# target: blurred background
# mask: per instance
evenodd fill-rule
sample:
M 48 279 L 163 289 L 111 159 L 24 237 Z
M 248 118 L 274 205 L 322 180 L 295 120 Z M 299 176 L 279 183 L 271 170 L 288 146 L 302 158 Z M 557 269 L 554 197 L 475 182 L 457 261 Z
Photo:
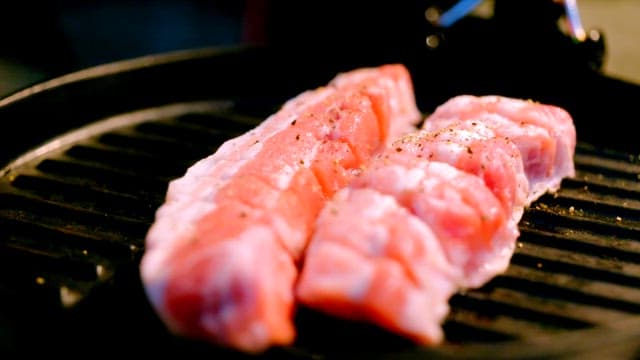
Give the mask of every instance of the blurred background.
M 81 69 L 118 60 L 175 50 L 199 47 L 232 45 L 240 42 L 243 1 L 215 0 L 206 1 L 156 0 L 131 1 L 123 0 L 95 1 L 58 0 L 44 2 L 27 0 L 4 5 L 0 13 L 0 29 L 5 35 L 0 46 L 0 97 L 26 85 L 48 78 Z
M 600 29 L 604 37 L 592 36 L 585 42 L 577 42 L 559 30 L 563 7 L 555 0 L 484 0 L 473 14 L 443 32 L 432 25 L 430 8 L 448 9 L 459 0 L 403 0 L 392 2 L 357 0 L 287 1 L 283 0 L 46 0 L 5 1 L 0 9 L 0 99 L 31 84 L 90 67 L 143 56 L 195 48 L 233 46 L 246 43 L 271 45 L 289 50 L 275 56 L 212 56 L 176 61 L 175 66 L 136 61 L 144 66 L 123 74 L 110 74 L 0 101 L 0 171 L 6 162 L 58 135 L 91 122 L 136 111 L 188 101 L 199 101 L 213 96 L 252 101 L 235 103 L 234 111 L 256 111 L 263 116 L 278 103 L 301 90 L 321 84 L 347 65 L 403 60 L 410 63 L 420 109 L 428 110 L 459 93 L 498 93 L 562 105 L 575 117 L 581 141 L 628 151 L 635 167 L 639 158 L 636 131 L 625 131 L 633 122 L 640 86 L 640 49 L 637 38 L 640 33 L 640 0 L 577 0 L 585 27 Z M 218 141 L 217 131 L 202 133 L 191 130 L 184 132 L 160 126 L 162 132 L 135 130 L 136 137 L 117 133 L 109 142 L 82 143 L 77 152 L 67 152 L 23 178 L 8 176 L 11 188 L 24 187 L 0 198 L 1 238 L 8 233 L 13 249 L 0 258 L 0 269 L 8 270 L 0 282 L 0 294 L 6 294 L 3 281 L 28 289 L 25 297 L 0 296 L 0 349 L 24 334 L 27 347 L 47 348 L 58 339 L 71 340 L 56 344 L 65 353 L 83 343 L 68 334 L 84 335 L 92 346 L 102 333 L 126 339 L 140 348 L 157 345 L 157 338 L 137 336 L 148 323 L 131 321 L 147 303 L 131 301 L 127 287 L 138 276 L 136 267 L 113 282 L 124 291 L 106 289 L 78 313 L 80 321 L 68 322 L 56 313 L 48 323 L 41 317 L 69 293 L 52 280 L 43 288 L 33 274 L 40 274 L 40 259 L 56 259 L 41 266 L 74 279 L 96 276 L 92 260 L 86 260 L 82 240 L 104 230 L 109 242 L 121 242 L 123 228 L 142 232 L 140 217 L 149 204 L 126 201 L 135 219 L 106 230 L 112 224 L 120 224 L 120 206 L 111 203 L 111 189 L 95 206 L 117 211 L 102 218 L 102 210 L 91 209 L 85 218 L 94 225 L 84 228 L 85 210 L 74 210 L 75 203 L 94 205 L 84 197 L 115 175 L 115 196 L 124 190 L 124 199 L 146 199 L 150 173 L 167 175 L 167 166 L 181 169 L 187 157 L 171 153 L 176 147 L 191 154 L 190 136 L 198 136 L 193 148 L 210 149 L 210 134 Z M 602 252 L 586 269 L 605 278 L 631 278 L 625 264 L 617 276 L 608 257 L 624 255 L 623 259 L 635 259 L 635 255 L 576 240 L 576 247 Z M 620 169 L 609 153 L 595 164 L 589 152 L 582 164 L 588 174 L 604 162 L 605 176 L 624 173 L 624 180 L 613 180 L 612 193 L 633 193 L 636 167 Z M 583 204 L 603 206 L 608 216 L 634 213 L 631 207 L 618 208 L 603 191 L 602 199 L 576 198 Z M 586 231 L 621 231 L 624 238 L 632 228 L 609 227 L 601 218 L 592 224 L 586 222 L 560 216 L 571 224 L 590 226 Z M 58 193 L 37 185 L 50 183 L 62 192 L 41 204 L 35 196 Z M 536 284 L 532 291 L 557 286 L 563 279 Z M 593 296 L 594 304 L 618 304 L 613 298 Z M 85 186 L 80 189 L 67 182 L 66 173 Z M 581 313 L 572 315 L 569 324 L 582 324 Z M 603 319 L 609 312 L 596 311 L 592 319 Z M 594 186 L 610 189 L 598 176 Z M 179 160 L 179 166 L 165 162 L 165 157 Z M 602 77 L 601 72 L 633 84 Z M 57 207 L 67 196 L 73 204 Z M 159 133 L 162 142 L 146 141 Z M 558 308 L 551 298 L 552 319 Z M 628 303 L 627 311 L 637 312 L 635 304 Z M 61 332 L 60 323 L 75 329 Z M 575 265 L 554 265 L 568 271 Z M 538 325 L 526 325 L 525 330 L 540 329 Z M 161 149 L 148 144 L 172 144 Z M 52 178 L 35 176 L 48 171 Z M 602 60 L 602 40 L 607 52 Z M 75 324 L 90 324 L 88 330 Z M 105 303 L 114 311 L 103 311 Z M 111 176 L 110 166 L 118 167 Z M 553 265 L 543 271 L 554 272 Z
M 243 43 L 265 42 L 264 17 L 278 19 L 275 9 L 292 18 L 285 19 L 286 27 L 281 28 L 279 36 L 295 35 L 297 26 L 303 26 L 307 19 L 320 17 L 320 23 L 330 29 L 332 23 L 332 16 L 341 12 L 343 7 L 339 1 L 327 1 L 323 11 L 316 5 L 301 5 L 296 2 L 257 0 L 156 0 L 131 1 L 123 0 L 97 1 L 59 0 L 44 2 L 25 0 L 4 6 L 0 14 L 0 29 L 5 35 L 0 46 L 0 98 L 31 84 L 81 69 L 114 61 L 177 50 L 216 46 L 231 46 Z M 637 19 L 640 14 L 640 0 L 577 0 L 585 28 L 598 28 L 605 34 L 607 52 L 603 69 L 606 74 L 640 84 L 640 48 L 637 41 L 640 25 Z M 364 1 L 361 5 L 363 15 L 373 6 Z M 492 5 L 494 1 L 486 0 L 484 6 Z M 391 5 L 385 4 L 389 11 L 394 11 Z M 286 12 L 281 10 L 288 7 L 292 11 Z M 385 36 L 381 33 L 370 36 Z

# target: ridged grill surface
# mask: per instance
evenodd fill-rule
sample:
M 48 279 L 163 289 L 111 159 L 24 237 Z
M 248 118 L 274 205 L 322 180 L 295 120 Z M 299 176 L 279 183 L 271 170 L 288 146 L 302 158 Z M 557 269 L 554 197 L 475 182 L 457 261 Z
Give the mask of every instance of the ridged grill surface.
M 120 265 L 138 262 L 143 250 L 143 240 L 157 208 L 163 200 L 168 181 L 181 175 L 195 161 L 215 151 L 222 142 L 253 127 L 259 119 L 241 115 L 242 109 L 225 110 L 162 116 L 161 110 L 155 118 L 92 135 L 34 156 L 6 172 L 0 180 L 0 294 L 25 294 L 42 297 L 44 303 L 62 307 L 71 307 L 89 297 L 93 289 L 108 281 Z M 450 299 L 452 310 L 444 326 L 449 343 L 490 342 L 519 339 L 592 327 L 626 319 L 640 313 L 640 165 L 636 157 L 580 143 L 575 157 L 577 176 L 564 181 L 559 193 L 545 195 L 526 211 L 520 225 L 521 234 L 509 270 L 482 288 L 459 294 Z M 332 321 L 309 311 L 300 315 L 302 321 Z M 313 344 L 312 332 L 299 334 L 301 344 Z

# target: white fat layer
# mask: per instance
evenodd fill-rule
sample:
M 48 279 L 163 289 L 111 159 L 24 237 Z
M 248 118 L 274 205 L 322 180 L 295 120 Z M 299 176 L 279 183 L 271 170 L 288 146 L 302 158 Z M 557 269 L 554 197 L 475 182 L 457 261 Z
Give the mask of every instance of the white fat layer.
M 262 142 L 289 126 L 304 110 L 321 101 L 333 92 L 324 89 L 318 92 L 311 92 L 305 93 L 292 100 L 285 114 L 273 115 L 257 128 L 237 138 L 226 142 L 217 152 L 193 165 L 182 178 L 172 181 L 167 192 L 167 202 L 160 207 L 156 213 L 156 220 L 147 237 L 146 242 L 151 247 L 161 243 L 186 241 L 192 237 L 195 230 L 195 224 L 205 215 L 215 209 L 215 198 L 217 191 L 230 181 L 237 172 L 262 149 Z M 287 187 L 295 171 L 294 167 L 289 166 L 277 178 L 277 185 L 281 190 Z M 315 146 L 313 151 L 305 155 L 303 159 L 307 167 L 318 150 Z
M 145 291 L 151 303 L 156 310 L 160 310 L 164 301 L 164 297 L 166 285 L 165 277 L 166 275 L 166 269 L 163 269 L 163 265 L 166 261 L 166 252 L 165 252 L 155 250 L 146 252 L 141 265 L 141 275 L 144 285 Z
M 399 194 L 406 190 L 419 188 L 424 179 L 424 171 L 419 168 L 408 168 L 398 165 L 389 165 L 377 170 L 372 184 L 370 179 L 368 186 L 374 190 L 377 186 L 374 181 L 379 178 L 394 179 L 401 179 L 401 181 L 386 181 L 383 186 L 387 186 L 386 190 L 393 194 Z M 388 211 L 398 206 L 395 198 L 390 196 L 389 197 L 390 199 L 381 198 L 375 200 L 382 202 L 385 206 L 384 208 L 377 204 L 368 208 L 366 215 L 373 209 L 380 207 L 379 210 Z
M 248 349 L 251 351 L 258 351 L 269 346 L 269 334 L 267 328 L 264 323 L 257 321 L 252 321 L 249 325 L 245 327 L 245 331 L 243 332 L 243 336 L 239 337 L 242 341 L 241 348 Z
M 303 271 L 308 272 L 327 259 L 317 257 L 318 253 L 331 255 L 339 263 L 349 263 L 351 267 L 350 271 L 345 271 L 340 266 L 336 267 L 319 266 L 318 271 L 312 273 L 308 277 L 303 274 L 297 290 L 304 297 L 310 294 L 322 294 L 330 296 L 337 294 L 343 295 L 352 302 L 359 303 L 365 298 L 373 278 L 374 263 L 358 252 L 351 248 L 339 243 L 333 242 L 331 238 L 316 237 L 312 240 L 308 254 L 307 263 Z
M 407 292 L 406 300 L 401 310 L 399 318 L 399 324 L 402 329 L 408 333 L 416 335 L 423 339 L 428 339 L 433 343 L 438 343 L 442 341 L 443 333 L 440 325 L 444 317 L 441 313 L 448 312 L 448 297 L 441 293 L 446 289 L 429 289 L 434 291 L 432 293 L 423 289 Z
M 546 127 L 517 118 L 512 119 L 496 113 L 482 112 L 473 120 L 466 121 L 479 121 L 490 127 L 501 136 L 506 136 L 515 141 L 522 154 L 525 167 L 537 159 L 527 159 L 527 154 L 529 145 L 526 139 L 531 136 L 539 136 L 552 137 L 556 143 L 556 153 L 547 155 L 554 155 L 555 161 L 548 174 L 528 174 L 530 184 L 527 205 L 545 193 L 556 191 L 560 185 L 562 178 L 575 176 L 575 170 L 573 159 L 575 140 L 575 130 L 570 115 L 561 109 L 554 111 L 548 105 L 539 105 L 535 112 L 529 112 L 530 116 L 545 117 L 544 123 L 554 124 Z M 440 129 L 455 120 L 446 117 L 455 117 L 455 113 L 460 109 L 468 106 L 472 108 L 478 103 L 483 104 L 499 103 L 505 114 L 517 114 L 526 108 L 532 106 L 529 102 L 495 96 L 480 97 L 466 96 L 458 96 L 440 108 L 440 112 L 436 111 L 436 118 L 432 121 L 425 121 L 425 129 L 435 130 Z
M 293 245 L 304 245 L 305 241 L 300 240 L 307 236 L 302 230 L 302 228 L 298 228 L 290 225 L 291 221 L 277 214 L 272 214 L 272 220 L 270 224 L 279 239 L 286 242 L 284 245 L 290 253 L 296 258 L 302 253 L 303 248 L 295 247 Z
M 340 74 L 333 79 L 331 84 L 338 87 L 343 87 L 370 79 L 377 81 L 377 85 L 386 90 L 388 93 L 397 95 L 389 97 L 389 104 L 392 115 L 392 121 L 389 125 L 389 142 L 403 134 L 415 129 L 413 126 L 420 120 L 420 113 L 415 103 L 412 85 L 409 78 L 399 78 L 379 77 L 378 69 L 368 68 L 363 68 L 349 73 L 345 76 Z
M 231 177 L 250 160 L 254 158 L 262 149 L 262 144 L 267 140 L 285 129 L 307 109 L 327 98 L 334 92 L 327 88 L 323 88 L 316 91 L 308 91 L 288 101 L 283 107 L 281 111 L 268 118 L 256 128 L 242 135 L 227 141 L 213 154 L 199 161 L 190 168 L 182 178 L 172 181 L 167 192 L 167 202 L 187 197 L 189 200 L 200 197 L 204 192 L 208 198 L 215 197 L 215 190 L 225 185 Z M 213 182 L 216 186 L 209 185 Z
M 515 246 L 519 233 L 516 223 L 509 222 L 496 232 L 492 239 L 492 248 L 488 251 L 480 253 L 475 255 L 474 262 L 477 266 L 468 269 L 465 280 L 460 286 L 464 288 L 476 288 L 483 285 L 495 276 L 504 272 L 507 268 L 515 249 Z
M 373 266 L 360 269 L 364 270 L 351 275 L 353 278 L 346 282 L 351 285 L 347 288 L 348 293 L 347 294 L 348 298 L 355 302 L 359 302 L 365 299 L 371 285 L 373 277 Z M 350 275 L 344 274 L 339 277 L 346 276 Z M 337 277 L 336 280 L 340 281 Z
M 166 203 L 159 208 L 156 214 L 156 220 L 149 230 L 146 239 L 146 245 L 149 250 L 161 244 L 165 246 L 169 243 L 187 241 L 192 238 L 197 222 L 205 215 L 212 212 L 217 208 L 215 203 L 200 201 L 194 201 L 190 203 L 182 202 L 176 202 Z
M 154 306 L 161 307 L 164 301 L 164 288 L 166 287 L 167 277 L 170 272 L 170 262 L 175 244 L 170 243 L 163 246 L 155 247 L 146 251 L 141 264 L 141 272 L 145 288 Z M 215 246 L 210 246 L 205 251 L 201 251 L 190 257 L 190 263 L 200 260 L 203 257 L 211 256 L 213 252 L 219 251 L 219 248 Z M 221 242 L 217 245 L 225 246 Z
M 167 194 L 167 202 L 157 211 L 155 229 L 151 231 L 147 241 L 151 246 L 172 241 L 183 241 L 191 237 L 190 232 L 194 231 L 194 224 L 204 215 L 215 208 L 208 202 L 214 202 L 217 191 L 222 187 L 251 159 L 262 150 L 262 143 L 266 140 L 284 129 L 306 109 L 328 97 L 335 91 L 329 88 L 324 88 L 319 90 L 306 92 L 292 99 L 285 104 L 279 113 L 273 115 L 256 128 L 243 135 L 225 142 L 215 153 L 193 165 L 184 176 L 171 182 Z M 276 186 L 281 189 L 287 188 L 295 171 L 294 166 L 289 166 L 276 176 Z M 338 76 L 333 84 L 339 84 L 351 81 L 357 82 L 373 75 L 373 71 L 363 71 L 349 78 Z M 393 81 L 387 79 L 379 82 L 381 87 L 399 87 Z M 311 153 L 305 154 L 304 162 L 308 167 L 311 159 L 316 155 L 317 147 Z M 199 202 L 203 202 L 192 208 L 192 204 Z
M 421 183 L 424 179 L 424 173 L 421 169 L 417 168 L 412 168 L 407 171 L 405 168 L 405 172 L 403 175 L 404 188 L 413 189 L 419 188 Z
M 457 143 L 449 142 L 444 143 L 439 143 L 443 145 L 438 146 L 434 149 L 436 154 L 435 159 L 439 161 L 451 164 L 455 164 L 458 160 L 462 154 L 466 154 L 467 150 L 466 146 Z
M 407 219 L 407 230 L 414 234 L 419 234 L 428 255 L 423 265 L 450 279 L 456 279 L 461 276 L 460 272 L 450 264 L 439 241 L 429 225 L 400 205 L 394 196 L 383 194 L 371 189 L 350 189 L 352 197 L 348 198 L 341 196 L 341 202 L 337 204 L 337 210 L 344 214 L 343 218 L 327 217 L 328 220 L 343 221 L 342 219 L 356 219 L 361 222 L 371 223 L 365 238 L 369 246 L 366 257 L 374 256 L 385 257 L 385 247 L 390 241 L 402 241 L 402 239 L 390 239 L 387 225 L 384 220 L 389 214 L 401 212 Z M 412 275 L 419 280 L 421 285 L 425 286 L 432 280 L 423 272 L 417 269 Z M 343 207 L 351 207 L 353 203 L 359 205 L 357 210 L 351 211 L 343 209 Z M 331 221 L 321 224 L 321 226 L 331 226 Z M 342 190 L 343 195 L 348 190 Z
M 226 247 L 233 247 L 231 251 L 226 252 L 235 254 L 222 264 L 212 263 L 211 275 L 202 287 L 202 293 L 206 294 L 210 288 L 225 288 L 234 277 L 230 276 L 239 268 L 243 267 L 242 263 L 253 263 L 255 246 L 249 246 L 251 242 L 262 241 L 269 243 L 275 243 L 273 231 L 265 226 L 255 225 L 247 229 L 231 241 L 222 241 L 215 243 L 196 253 L 190 253 L 188 261 L 180 265 L 189 268 L 203 259 L 214 258 L 216 253 L 225 252 Z M 162 311 L 170 268 L 171 258 L 174 251 L 173 246 L 162 246 L 150 250 L 146 252 L 141 264 L 141 273 L 146 293 L 155 309 L 159 310 L 159 314 L 166 316 L 166 311 Z M 165 319 L 172 329 L 177 330 L 175 323 L 172 319 Z
M 473 131 L 466 129 L 458 129 L 454 132 L 457 139 L 460 143 L 468 143 L 474 141 L 484 140 L 493 136 L 487 134 L 479 131 Z M 480 129 L 482 128 L 488 130 L 488 128 L 476 125 L 477 128 Z
M 457 178 L 462 172 L 451 165 L 447 163 L 441 162 L 428 162 L 425 167 L 428 172 L 432 174 L 438 174 L 438 178 L 449 180 L 451 181 Z M 430 179 L 424 179 L 428 181 Z
M 366 219 L 376 219 L 383 218 L 385 214 L 389 212 L 398 206 L 396 200 L 391 196 L 383 195 L 378 193 L 374 191 L 369 191 L 373 194 L 377 195 L 375 198 L 375 206 L 369 206 L 361 210 L 363 211 L 361 216 Z M 364 194 L 365 196 L 369 196 L 362 191 L 358 191 L 358 194 Z
M 459 271 L 448 261 L 440 242 L 429 226 L 415 215 L 408 212 L 409 210 L 401 209 L 406 212 L 409 219 L 408 226 L 412 229 L 411 231 L 422 235 L 421 238 L 423 243 L 427 249 L 428 256 L 426 259 L 425 268 L 429 268 L 437 272 L 448 279 L 455 279 L 460 277 Z M 425 287 L 433 281 L 432 277 L 424 271 L 415 271 L 413 275 L 417 279 L 419 279 L 421 287 Z
M 282 190 L 287 189 L 298 167 L 294 165 L 294 166 L 288 164 L 283 166 L 281 170 L 276 175 L 275 180 L 275 184 L 276 188 Z M 306 163 L 310 163 L 309 154 L 306 154 L 304 161 Z
M 366 255 L 376 257 L 384 256 L 385 252 L 386 246 L 389 240 L 388 238 L 389 236 L 388 232 L 384 225 L 374 223 L 371 228 L 367 235 L 365 240 L 368 245 L 368 251 Z

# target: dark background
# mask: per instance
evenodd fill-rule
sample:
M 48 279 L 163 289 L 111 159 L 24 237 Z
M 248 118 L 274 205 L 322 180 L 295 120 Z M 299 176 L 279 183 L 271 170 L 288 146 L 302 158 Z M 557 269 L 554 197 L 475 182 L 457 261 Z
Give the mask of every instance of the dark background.
M 462 93 L 508 95 L 558 104 L 578 113 L 585 99 L 614 100 L 619 96 L 605 89 L 600 76 L 606 64 L 606 31 L 598 42 L 576 43 L 558 27 L 563 11 L 562 6 L 553 0 L 485 0 L 495 10 L 492 17 L 469 16 L 447 29 L 438 28 L 425 20 L 425 10 L 431 7 L 447 9 L 457 2 L 453 0 L 405 0 L 391 3 L 356 0 L 293 1 L 275 0 L 148 0 L 138 1 L 116 0 L 100 1 L 56 0 L 43 3 L 27 0 L 5 5 L 0 13 L 0 30 L 4 34 L 0 48 L 0 98 L 33 84 L 83 69 L 116 61 L 186 49 L 235 47 L 242 44 L 263 45 L 282 54 L 271 64 L 259 63 L 261 59 L 247 59 L 247 68 L 258 72 L 258 77 L 273 77 L 268 84 L 285 89 L 284 94 L 289 95 L 326 82 L 337 72 L 363 66 L 394 62 L 404 63 L 412 73 L 420 109 L 426 112 L 449 97 Z M 172 87 L 176 93 L 194 91 L 176 69 L 173 81 L 166 70 L 158 70 L 157 75 L 145 81 L 151 91 L 141 94 L 125 84 L 107 99 L 85 94 L 95 105 L 72 103 L 64 99 L 58 105 L 62 114 L 55 115 L 42 109 L 22 109 L 17 102 L 0 109 L 0 131 L 6 138 L 0 151 L 0 164 L 64 131 L 84 124 L 89 118 L 75 115 L 102 106 L 111 111 L 122 110 L 125 103 L 136 97 L 149 106 L 153 99 L 162 100 L 155 92 Z M 241 71 L 235 86 L 249 88 L 254 83 Z M 189 74 L 200 80 L 213 75 L 213 69 L 201 69 L 196 73 L 192 70 Z M 93 93 L 102 86 L 115 85 L 117 75 L 100 86 L 89 87 Z M 436 37 L 440 45 L 431 48 L 426 45 L 427 37 Z M 214 90 L 213 81 L 199 86 Z M 592 83 L 589 87 L 575 85 L 582 82 Z M 42 94 L 43 99 L 51 102 L 55 99 Z M 181 91 L 177 83 L 187 87 Z
M 0 16 L 0 32 L 4 34 L 0 43 L 0 97 L 29 84 L 92 66 L 130 58 L 176 50 L 213 46 L 228 46 L 242 42 L 242 23 L 245 0 L 209 0 L 205 1 L 155 0 L 130 1 L 126 0 L 90 1 L 63 0 L 43 1 L 25 0 L 4 4 Z
M 224 0 L 107 0 L 97 1 L 55 0 L 46 2 L 24 0 L 4 4 L 0 16 L 0 29 L 3 35 L 0 45 L 0 98 L 28 85 L 81 69 L 114 61 L 170 51 L 215 46 L 231 46 L 244 43 L 288 42 L 297 46 L 304 43 L 318 45 L 341 44 L 340 52 L 363 53 L 382 50 L 393 55 L 400 49 L 405 51 L 412 46 L 424 46 L 424 34 L 429 31 L 423 14 L 428 6 L 447 8 L 454 4 L 454 0 L 409 0 L 397 2 L 344 1 Z M 640 27 L 635 20 L 640 11 L 640 4 L 634 0 L 580 0 L 579 4 L 585 27 L 603 28 L 607 36 L 608 56 L 603 66 L 606 72 L 633 81 L 640 81 L 640 71 L 637 62 L 640 57 L 640 50 L 635 44 Z M 521 9 L 511 16 L 514 27 L 506 29 L 516 38 L 525 23 L 536 29 L 546 21 L 540 10 L 549 15 L 553 0 L 522 0 L 516 6 Z M 509 0 L 484 0 L 485 4 L 508 7 Z
M 564 106 L 574 115 L 580 132 L 580 139 L 637 150 L 636 132 L 619 132 L 620 126 L 635 110 L 640 88 L 601 76 L 604 54 L 598 44 L 576 44 L 558 29 L 559 7 L 550 0 L 496 0 L 496 14 L 490 21 L 469 17 L 449 30 L 436 29 L 425 20 L 424 10 L 432 4 L 448 5 L 455 1 L 403 0 L 391 3 L 328 0 L 319 2 L 246 0 L 242 1 L 131 1 L 117 0 L 88 2 L 70 1 L 22 1 L 3 6 L 0 16 L 0 29 L 4 34 L 0 51 L 0 97 L 30 84 L 100 64 L 170 51 L 213 46 L 222 47 L 248 43 L 268 44 L 281 52 L 280 56 L 261 58 L 239 56 L 199 59 L 104 76 L 44 91 L 0 107 L 0 133 L 4 142 L 0 146 L 0 165 L 29 149 L 65 131 L 108 116 L 176 101 L 198 100 L 230 93 L 271 94 L 276 87 L 289 94 L 322 84 L 340 69 L 398 61 L 406 63 L 412 71 L 421 109 L 427 111 L 448 98 L 461 93 L 486 94 L 491 93 L 535 99 Z M 32 320 L 28 322 L 11 306 L 0 306 L 11 320 L 29 331 L 32 323 L 42 323 L 38 313 L 28 303 L 23 305 Z M 63 320 L 34 329 L 41 333 L 63 336 L 55 333 Z M 427 36 L 436 36 L 442 43 L 431 50 L 424 44 Z M 11 331 L 0 327 L 0 348 L 4 339 L 10 339 Z M 131 312 L 136 309 L 127 308 L 129 297 L 113 303 Z M 275 64 L 260 63 L 262 59 L 271 59 Z M 136 333 L 134 327 L 126 329 L 125 334 Z M 118 327 L 132 327 L 124 321 Z M 113 299 L 97 297 L 107 303 Z
M 396 2 L 346 1 L 328 0 L 315 2 L 274 0 L 146 0 L 139 1 L 121 0 L 88 1 L 68 0 L 41 1 L 24 0 L 4 4 L 0 16 L 0 30 L 3 35 L 0 45 L 0 97 L 28 85 L 78 70 L 115 61 L 171 51 L 207 47 L 231 46 L 250 43 L 282 44 L 301 49 L 300 57 L 319 56 L 372 58 L 382 61 L 401 60 L 425 49 L 424 38 L 435 30 L 425 19 L 424 12 L 430 6 L 446 9 L 456 2 L 452 0 L 408 0 Z M 521 0 L 516 7 L 507 0 L 495 0 L 496 9 L 503 8 L 501 21 L 514 37 L 520 32 L 537 32 L 549 25 L 556 27 L 555 19 L 560 7 L 551 0 Z

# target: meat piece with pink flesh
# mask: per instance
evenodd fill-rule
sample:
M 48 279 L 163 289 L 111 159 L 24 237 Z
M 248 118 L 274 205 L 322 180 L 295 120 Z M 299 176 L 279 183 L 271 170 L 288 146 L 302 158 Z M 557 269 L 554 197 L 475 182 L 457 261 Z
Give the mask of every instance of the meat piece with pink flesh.
M 192 166 L 183 177 L 170 183 L 165 203 L 157 210 L 156 218 L 147 235 L 145 252 L 141 264 L 141 275 L 148 297 L 159 316 L 175 334 L 202 339 L 248 352 L 260 352 L 271 346 L 291 343 L 296 335 L 292 319 L 295 308 L 293 290 L 298 274 L 297 265 L 306 246 L 318 213 L 329 196 L 349 182 L 387 139 L 391 124 L 407 121 L 407 109 L 416 108 L 409 89 L 399 90 L 407 85 L 408 73 L 402 65 L 388 65 L 382 67 L 341 74 L 329 86 L 306 92 L 293 99 L 252 131 L 226 142 L 215 153 Z
M 564 110 L 556 106 L 518 99 L 498 96 L 480 96 L 462 95 L 453 98 L 441 105 L 425 120 L 423 128 L 429 131 L 435 131 L 461 120 L 481 122 L 490 127 L 499 135 L 509 139 L 517 145 L 521 152 L 526 173 L 530 182 L 529 188 L 528 205 L 547 192 L 553 192 L 559 189 L 562 179 L 575 176 L 573 156 L 575 152 L 576 140 L 576 132 L 572 117 Z

